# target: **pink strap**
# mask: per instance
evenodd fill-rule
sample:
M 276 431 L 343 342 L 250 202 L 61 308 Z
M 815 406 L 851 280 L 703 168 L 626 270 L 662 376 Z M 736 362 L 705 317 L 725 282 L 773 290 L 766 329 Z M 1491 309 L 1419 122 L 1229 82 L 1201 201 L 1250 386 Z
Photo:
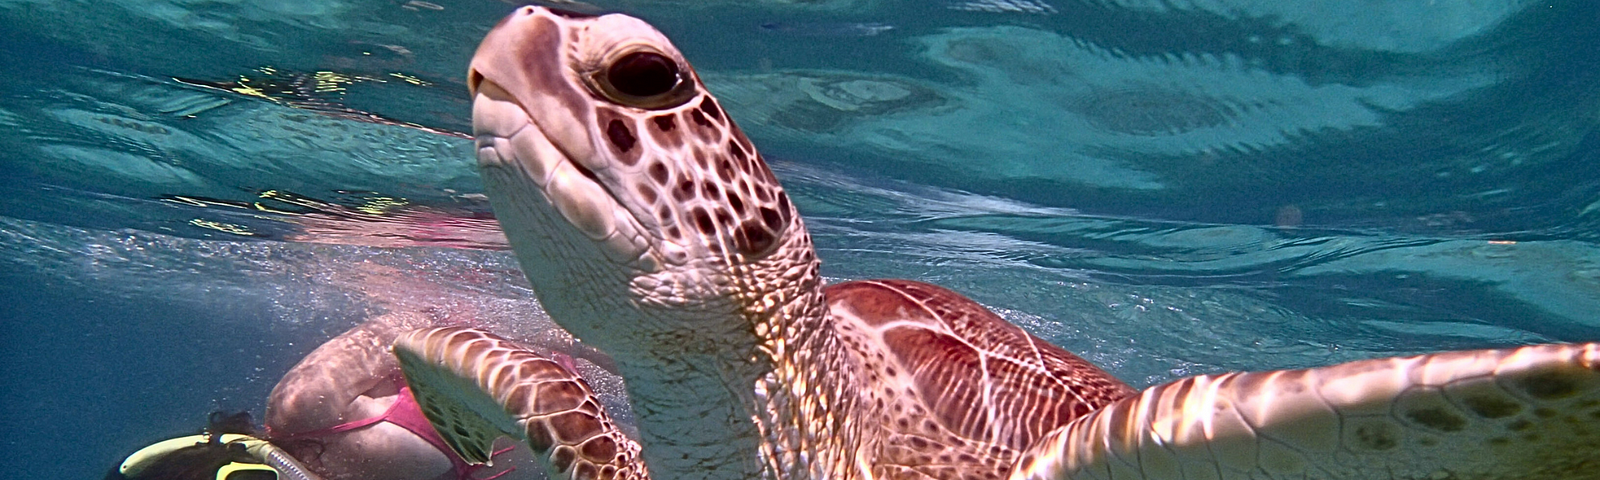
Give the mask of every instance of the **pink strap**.
M 425 417 L 408 386 L 402 382 L 396 400 L 384 413 L 374 417 L 348 422 L 322 429 L 296 433 L 274 439 L 285 441 L 326 436 L 366 427 L 377 423 L 386 421 L 411 432 L 445 454 L 452 464 L 452 469 L 457 475 L 458 480 L 474 480 L 472 473 L 487 467 L 483 465 L 470 465 L 449 447 Z M 482 480 L 493 480 L 514 471 L 516 467 L 512 467 Z M 491 453 L 491 457 L 502 454 L 515 448 L 508 447 Z

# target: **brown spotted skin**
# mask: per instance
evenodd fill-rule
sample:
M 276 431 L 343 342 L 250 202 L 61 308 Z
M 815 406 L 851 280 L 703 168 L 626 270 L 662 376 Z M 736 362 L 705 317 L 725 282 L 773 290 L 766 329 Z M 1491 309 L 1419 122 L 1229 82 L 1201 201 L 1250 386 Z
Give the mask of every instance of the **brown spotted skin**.
M 823 289 L 841 337 L 858 355 L 865 383 L 879 388 L 862 390 L 871 413 L 863 416 L 882 420 L 873 466 L 877 478 L 934 479 L 999 479 L 1010 470 L 1019 453 L 1052 430 L 1135 391 L 1083 359 L 1022 331 L 977 303 L 939 286 L 905 280 L 870 280 L 831 285 Z
M 599 105 L 595 107 L 597 121 L 606 126 L 606 144 L 624 167 L 640 167 L 646 174 L 633 180 L 630 191 L 645 205 L 651 205 L 655 220 L 668 227 L 662 232 L 668 241 L 684 243 L 696 236 L 729 236 L 725 241 L 706 243 L 712 254 L 736 253 L 756 257 L 769 251 L 791 219 L 792 208 L 771 172 L 742 133 L 723 113 L 711 96 L 701 96 L 672 113 L 652 113 L 645 119 L 619 106 Z M 694 159 L 692 164 L 680 164 L 675 158 Z M 732 245 L 733 252 L 720 251 L 723 245 Z M 685 224 L 676 219 L 689 219 Z
M 544 458 L 550 478 L 577 480 L 648 480 L 649 474 L 639 455 L 640 447 L 617 428 L 586 381 L 571 369 L 515 343 L 489 333 L 465 327 L 445 327 L 410 331 L 397 339 L 394 348 L 422 410 L 448 444 L 470 462 L 487 463 L 494 439 L 506 434 L 527 442 L 534 452 Z M 504 410 L 496 413 L 499 427 L 483 425 L 481 412 L 463 412 L 459 408 L 474 402 L 443 397 L 463 395 L 488 395 L 477 403 Z M 473 388 L 442 388 L 465 382 Z

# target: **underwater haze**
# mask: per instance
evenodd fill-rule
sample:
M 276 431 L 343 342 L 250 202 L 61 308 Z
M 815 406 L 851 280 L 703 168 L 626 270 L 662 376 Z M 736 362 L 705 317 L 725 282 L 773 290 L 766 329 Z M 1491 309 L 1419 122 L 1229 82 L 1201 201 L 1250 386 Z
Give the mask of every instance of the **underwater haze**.
M 952 287 L 1138 387 L 1203 373 L 1300 367 L 1412 353 L 1600 338 L 1600 1 L 1267 0 L 633 0 L 559 4 L 564 8 L 624 12 L 650 21 L 675 41 L 729 113 L 767 156 L 810 226 L 829 279 L 912 278 Z M 96 479 L 140 445 L 199 429 L 213 409 L 261 411 L 277 378 L 318 344 L 375 314 L 402 308 L 462 311 L 524 337 L 555 336 L 496 229 L 475 170 L 464 72 L 478 41 L 516 2 L 391 0 L 182 1 L 178 0 L 0 0 L 0 383 L 0 477 Z

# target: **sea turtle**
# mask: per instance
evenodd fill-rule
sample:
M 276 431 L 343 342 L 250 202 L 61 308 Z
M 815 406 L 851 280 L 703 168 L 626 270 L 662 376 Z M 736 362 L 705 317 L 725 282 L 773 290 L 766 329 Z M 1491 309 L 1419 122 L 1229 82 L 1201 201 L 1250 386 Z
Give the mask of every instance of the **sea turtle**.
M 618 14 L 599 16 L 525 6 L 492 28 L 472 59 L 469 74 L 478 160 L 493 208 L 541 302 L 559 325 L 615 358 L 634 407 L 642 448 L 619 434 L 593 400 L 562 378 L 552 384 L 527 364 L 543 360 L 489 334 L 461 328 L 412 332 L 394 347 L 428 417 L 466 458 L 484 460 L 485 443 L 503 433 L 524 437 L 550 460 L 553 474 L 574 478 L 749 479 L 986 478 L 1600 478 L 1600 343 L 1537 346 L 1363 361 L 1323 368 L 1200 376 L 1137 391 L 1091 364 L 1011 325 L 972 300 L 934 285 L 899 279 L 824 284 L 805 224 L 761 157 L 666 37 L 641 20 Z

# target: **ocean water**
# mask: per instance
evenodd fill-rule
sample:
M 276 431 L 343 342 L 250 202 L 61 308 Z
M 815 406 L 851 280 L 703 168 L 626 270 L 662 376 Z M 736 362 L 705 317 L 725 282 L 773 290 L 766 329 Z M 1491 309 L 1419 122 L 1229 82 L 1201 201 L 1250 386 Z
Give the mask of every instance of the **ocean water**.
M 829 278 L 909 277 L 955 288 L 1139 387 L 1200 373 L 1313 366 L 1370 357 L 1543 342 L 1600 340 L 1600 35 L 1600 3 L 1588 1 L 949 0 L 660 1 L 566 5 L 640 15 L 671 36 L 780 175 L 811 227 Z M 472 164 L 464 70 L 478 39 L 515 4 L 489 1 L 342 1 L 0 0 L 0 443 L 0 478 L 96 478 L 134 447 L 197 428 L 215 408 L 260 410 L 276 378 L 318 343 L 377 313 L 410 307 L 463 311 L 528 338 L 555 338 L 508 252 L 501 249 Z

